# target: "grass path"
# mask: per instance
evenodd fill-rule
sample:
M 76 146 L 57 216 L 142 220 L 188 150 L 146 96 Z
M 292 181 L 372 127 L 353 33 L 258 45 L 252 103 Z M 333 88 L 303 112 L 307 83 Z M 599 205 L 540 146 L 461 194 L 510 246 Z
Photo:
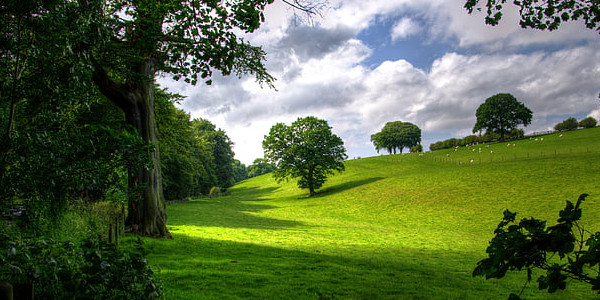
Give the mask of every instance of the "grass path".
M 421 157 L 415 154 L 377 157 L 348 161 L 346 173 L 330 177 L 321 194 L 310 198 L 292 182 L 277 185 L 269 175 L 248 180 L 231 189 L 231 196 L 213 199 L 201 199 L 168 207 L 169 227 L 174 236 L 174 240 L 145 240 L 151 252 L 149 260 L 161 268 L 168 299 L 505 299 L 510 292 L 519 292 L 525 275 L 510 275 L 508 279 L 487 281 L 470 275 L 477 261 L 484 258 L 486 246 L 505 209 L 519 212 L 520 217 L 536 216 L 553 222 L 567 199 L 573 201 L 583 192 L 591 194 L 583 208 L 586 225 L 593 230 L 600 230 L 600 220 L 596 217 L 600 211 L 600 128 L 546 136 L 543 142 L 532 140 L 517 141 L 512 149 L 503 144 L 491 145 L 485 149 L 508 158 L 460 164 L 455 160 L 471 161 L 474 155 L 489 155 L 468 149 L 436 151 Z M 537 291 L 534 283 L 523 296 L 529 299 L 589 299 L 595 296 L 586 286 L 551 295 Z

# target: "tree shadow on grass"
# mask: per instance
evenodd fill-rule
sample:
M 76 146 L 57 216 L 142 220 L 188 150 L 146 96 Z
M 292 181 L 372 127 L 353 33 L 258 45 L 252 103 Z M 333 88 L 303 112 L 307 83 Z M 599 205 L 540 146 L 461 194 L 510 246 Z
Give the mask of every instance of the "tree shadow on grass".
M 479 257 L 471 252 L 464 253 L 445 250 L 399 249 L 394 254 L 378 253 L 356 256 L 349 253 L 325 254 L 318 250 L 294 250 L 251 243 L 206 239 L 177 234 L 173 240 L 147 240 L 146 247 L 152 253 L 148 257 L 150 264 L 155 265 L 161 270 L 165 291 L 173 299 L 505 299 L 510 292 L 519 291 L 522 277 L 517 276 L 517 281 L 488 281 L 471 277 L 472 270 Z M 577 293 L 573 294 L 568 290 L 554 298 L 546 296 L 545 292 L 532 287 L 526 293 L 527 298 L 563 299 L 576 298 Z M 584 291 L 586 296 L 594 296 L 594 291 Z
M 326 197 L 352 189 L 357 187 L 375 182 L 384 179 L 383 177 L 374 177 L 365 179 L 346 182 L 324 188 L 323 190 L 319 190 L 316 195 L 312 196 L 315 198 Z
M 234 195 L 224 197 L 197 199 L 184 204 L 178 204 L 169 206 L 167 212 L 172 218 L 169 219 L 168 224 L 170 230 L 176 232 L 178 226 L 213 227 L 257 229 L 274 230 L 287 230 L 298 226 L 303 225 L 301 222 L 277 219 L 259 216 L 256 214 L 266 210 L 279 208 L 277 206 L 262 204 L 259 203 L 270 199 L 263 196 L 265 196 L 277 189 L 276 187 L 270 188 L 237 188 Z

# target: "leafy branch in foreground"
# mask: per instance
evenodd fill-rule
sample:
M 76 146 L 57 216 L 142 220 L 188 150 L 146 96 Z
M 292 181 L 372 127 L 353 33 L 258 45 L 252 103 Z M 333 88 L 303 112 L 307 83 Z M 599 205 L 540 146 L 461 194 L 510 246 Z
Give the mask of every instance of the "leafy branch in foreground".
M 586 230 L 578 224 L 582 214 L 580 205 L 588 195 L 582 193 L 575 204 L 567 200 L 565 209 L 559 212 L 558 224 L 546 228 L 546 221 L 530 218 L 516 222 L 516 213 L 505 210 L 503 219 L 495 230 L 495 235 L 486 251 L 489 256 L 478 262 L 472 276 L 484 276 L 488 279 L 493 278 L 503 278 L 509 270 L 527 271 L 527 281 L 523 289 L 532 280 L 532 273 L 534 269 L 545 270 L 547 274 L 537 277 L 538 288 L 552 293 L 560 289 L 565 290 L 568 278 L 590 284 L 593 290 L 600 291 L 600 273 L 598 267 L 600 263 L 600 232 L 592 233 Z M 509 299 L 521 299 L 519 295 L 511 294 Z

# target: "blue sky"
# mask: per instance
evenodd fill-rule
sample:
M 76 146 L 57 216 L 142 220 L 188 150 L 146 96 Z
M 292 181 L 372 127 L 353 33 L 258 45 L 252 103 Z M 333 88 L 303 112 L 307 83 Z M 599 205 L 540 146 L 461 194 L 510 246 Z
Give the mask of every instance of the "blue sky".
M 512 93 L 535 113 L 532 124 L 525 128 L 526 132 L 547 130 L 568 117 L 582 118 L 589 115 L 600 118 L 600 35 L 576 23 L 569 23 L 554 32 L 519 29 L 516 10 L 509 6 L 502 23 L 496 27 L 485 26 L 482 14 L 468 15 L 462 7 L 462 1 L 416 0 L 329 0 L 329 6 L 311 24 L 292 22 L 293 12 L 279 0 L 266 9 L 266 21 L 257 32 L 243 37 L 252 43 L 261 46 L 268 52 L 266 65 L 270 73 L 277 78 L 275 90 L 259 86 L 253 79 L 215 76 L 211 86 L 190 86 L 163 78 L 160 84 L 188 97 L 180 106 L 194 117 L 206 118 L 225 130 L 235 144 L 236 158 L 248 165 L 255 159 L 263 156 L 261 144 L 270 127 L 279 122 L 289 124 L 298 118 L 311 115 L 327 120 L 335 133 L 343 139 L 350 158 L 378 155 L 370 141 L 370 135 L 379 131 L 387 121 L 412 122 L 421 128 L 424 148 L 439 140 L 471 134 L 477 108 L 486 98 L 498 93 Z

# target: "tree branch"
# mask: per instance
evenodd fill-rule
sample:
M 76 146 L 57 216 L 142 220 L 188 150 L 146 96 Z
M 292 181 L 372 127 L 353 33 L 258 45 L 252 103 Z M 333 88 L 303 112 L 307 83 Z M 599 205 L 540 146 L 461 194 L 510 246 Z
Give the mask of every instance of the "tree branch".
M 93 66 L 92 78 L 94 82 L 99 88 L 99 89 L 102 94 L 116 105 L 126 111 L 132 104 L 127 96 L 128 90 L 124 85 L 111 79 L 107 72 L 103 67 L 97 60 L 92 57 L 91 59 Z

